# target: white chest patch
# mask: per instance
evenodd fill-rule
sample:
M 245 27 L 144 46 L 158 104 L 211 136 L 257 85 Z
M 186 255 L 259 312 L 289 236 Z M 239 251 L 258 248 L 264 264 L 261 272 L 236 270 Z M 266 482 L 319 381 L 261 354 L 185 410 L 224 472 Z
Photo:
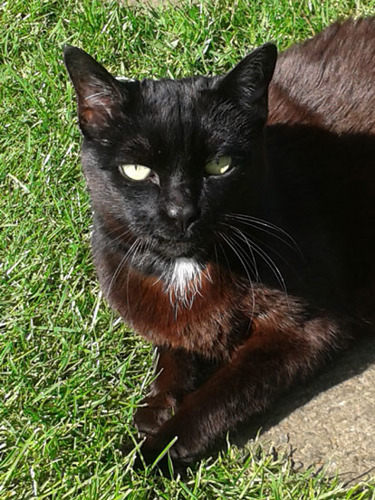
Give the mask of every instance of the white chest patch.
M 167 290 L 170 294 L 171 300 L 174 299 L 186 306 L 192 304 L 192 303 L 197 292 L 198 293 L 201 286 L 202 278 L 202 267 L 195 259 L 180 258 L 175 261 L 167 279 Z

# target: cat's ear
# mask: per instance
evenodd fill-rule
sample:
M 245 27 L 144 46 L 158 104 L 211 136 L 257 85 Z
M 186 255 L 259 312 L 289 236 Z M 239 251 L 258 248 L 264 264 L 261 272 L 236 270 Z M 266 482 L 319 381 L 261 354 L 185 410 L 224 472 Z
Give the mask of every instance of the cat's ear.
M 104 130 L 109 127 L 121 112 L 121 108 L 124 100 L 124 94 L 118 82 L 108 71 L 85 52 L 77 47 L 69 46 L 64 46 L 64 61 L 74 87 L 76 92 L 77 99 L 79 123 L 83 134 L 91 138 L 100 138 Z
M 273 75 L 277 58 L 277 48 L 273 43 L 268 43 L 256 49 L 243 59 L 226 75 L 222 79 L 219 83 L 218 88 L 219 93 L 227 98 L 239 101 L 241 105 L 251 107 L 255 104 L 267 105 L 267 98 L 268 86 Z

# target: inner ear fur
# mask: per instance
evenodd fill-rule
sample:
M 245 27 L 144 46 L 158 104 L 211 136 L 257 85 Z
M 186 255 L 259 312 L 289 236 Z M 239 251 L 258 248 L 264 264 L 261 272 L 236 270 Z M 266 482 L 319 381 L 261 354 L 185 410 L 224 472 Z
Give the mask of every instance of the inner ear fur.
M 115 78 L 101 65 L 85 52 L 77 47 L 67 46 L 64 49 L 64 61 L 74 87 L 76 91 L 79 121 L 82 132 L 86 135 L 95 136 L 109 126 L 121 109 L 124 99 L 124 94 L 120 89 L 119 84 Z

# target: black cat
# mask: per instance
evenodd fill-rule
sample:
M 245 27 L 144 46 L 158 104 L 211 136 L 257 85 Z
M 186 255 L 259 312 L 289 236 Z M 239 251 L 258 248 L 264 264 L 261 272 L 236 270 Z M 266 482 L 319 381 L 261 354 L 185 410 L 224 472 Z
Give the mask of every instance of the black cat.
M 373 327 L 375 312 L 375 21 L 370 19 L 334 25 L 305 44 L 293 47 L 280 56 L 272 81 L 277 55 L 275 45 L 267 44 L 254 51 L 225 76 L 187 78 L 180 80 L 118 81 L 81 49 L 66 46 L 65 62 L 77 94 L 79 122 L 83 135 L 82 162 L 92 202 L 94 222 L 92 244 L 94 259 L 101 286 L 109 302 L 135 330 L 159 348 L 158 376 L 144 405 L 135 414 L 135 424 L 146 438 L 142 450 L 146 461 L 152 461 L 177 436 L 169 453 L 176 464 L 187 465 L 208 451 L 227 431 L 261 411 L 294 382 L 312 374 L 332 350 L 346 346 L 350 339 Z

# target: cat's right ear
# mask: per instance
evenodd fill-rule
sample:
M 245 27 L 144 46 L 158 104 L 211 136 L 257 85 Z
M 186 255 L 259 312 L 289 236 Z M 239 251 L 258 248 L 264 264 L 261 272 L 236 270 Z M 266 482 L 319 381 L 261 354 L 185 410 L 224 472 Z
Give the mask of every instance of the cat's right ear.
M 121 112 L 123 101 L 124 103 L 124 94 L 117 81 L 108 71 L 85 52 L 77 47 L 69 46 L 64 46 L 64 62 L 67 69 L 76 92 L 77 100 L 79 124 L 83 134 L 88 137 L 99 140 L 103 133 L 113 122 Z

